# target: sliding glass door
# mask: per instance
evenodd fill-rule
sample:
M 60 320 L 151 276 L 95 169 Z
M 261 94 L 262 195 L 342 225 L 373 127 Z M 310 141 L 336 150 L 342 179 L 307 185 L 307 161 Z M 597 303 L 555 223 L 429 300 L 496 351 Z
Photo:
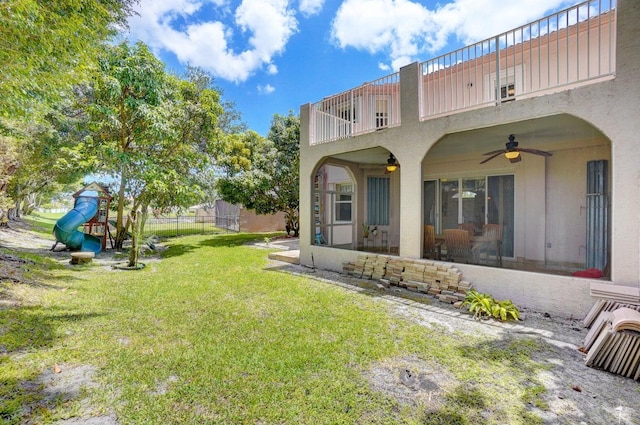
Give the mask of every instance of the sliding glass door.
M 514 223 L 515 219 L 514 215 L 515 211 L 514 201 L 515 197 L 514 184 L 514 175 L 503 175 L 501 176 L 489 176 L 487 179 L 488 184 L 487 209 L 487 223 L 494 224 L 501 224 L 503 230 L 502 251 L 504 257 L 514 257 Z
M 484 224 L 503 224 L 503 257 L 514 257 L 514 194 L 514 175 L 503 175 L 501 176 L 486 176 L 451 178 L 424 181 L 423 190 L 424 224 L 434 225 L 437 233 L 441 233 L 445 229 L 456 229 L 463 223 L 473 229 L 474 234 L 481 235 Z

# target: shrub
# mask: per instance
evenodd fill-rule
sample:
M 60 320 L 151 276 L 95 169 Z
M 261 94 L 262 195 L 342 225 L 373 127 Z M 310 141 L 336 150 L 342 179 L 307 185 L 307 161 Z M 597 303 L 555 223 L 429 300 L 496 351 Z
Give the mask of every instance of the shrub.
M 515 320 L 519 320 L 519 311 L 515 305 L 509 300 L 498 301 L 489 295 L 472 290 L 467 293 L 462 305 L 463 306 L 469 306 L 469 311 L 474 314 L 474 318 L 481 319 L 494 318 L 502 321 Z

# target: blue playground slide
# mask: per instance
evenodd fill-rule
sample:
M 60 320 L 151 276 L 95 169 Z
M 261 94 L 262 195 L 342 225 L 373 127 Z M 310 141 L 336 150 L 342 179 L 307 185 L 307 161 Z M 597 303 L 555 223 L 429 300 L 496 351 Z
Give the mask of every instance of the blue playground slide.
M 98 210 L 98 201 L 97 192 L 93 191 L 85 191 L 78 196 L 75 202 L 74 208 L 56 222 L 53 232 L 57 241 L 65 244 L 69 249 L 97 253 L 101 252 L 102 242 L 100 238 L 86 234 L 78 230 L 78 227 L 92 219 L 96 214 Z

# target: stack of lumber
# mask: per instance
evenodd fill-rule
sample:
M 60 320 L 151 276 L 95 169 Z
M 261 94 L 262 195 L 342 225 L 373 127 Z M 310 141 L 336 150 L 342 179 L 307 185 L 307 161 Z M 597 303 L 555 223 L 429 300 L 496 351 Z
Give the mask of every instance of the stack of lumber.
M 621 307 L 611 312 L 607 311 L 602 311 L 596 320 L 585 341 L 585 347 L 589 349 L 585 362 L 587 366 L 604 370 L 636 380 L 640 380 L 640 312 L 631 308 Z
M 640 311 L 640 305 L 624 303 L 619 301 L 602 299 L 598 299 L 594 304 L 583 320 L 583 325 L 588 328 L 592 328 L 597 319 L 599 318 L 602 312 L 610 312 L 622 307 L 630 308 L 635 310 Z
M 590 284 L 590 290 L 591 296 L 600 299 L 617 301 L 623 303 L 638 305 L 640 305 L 640 288 L 627 286 L 604 283 L 594 283 L 596 282 Z
M 454 303 L 464 300 L 467 291 L 472 289 L 471 283 L 462 279 L 462 273 L 456 268 L 451 265 L 422 260 L 401 258 L 392 256 L 368 254 L 360 254 L 355 262 L 343 262 L 343 272 L 350 275 L 360 278 L 376 280 L 388 287 L 389 285 L 398 286 L 434 296 L 443 302 Z
M 615 285 L 610 283 L 601 283 L 595 282 L 590 284 L 590 295 L 597 299 L 592 307 L 583 320 L 584 326 L 588 328 L 592 327 L 596 320 L 602 312 L 610 312 L 622 307 L 625 307 L 640 311 L 640 288 L 619 285 Z

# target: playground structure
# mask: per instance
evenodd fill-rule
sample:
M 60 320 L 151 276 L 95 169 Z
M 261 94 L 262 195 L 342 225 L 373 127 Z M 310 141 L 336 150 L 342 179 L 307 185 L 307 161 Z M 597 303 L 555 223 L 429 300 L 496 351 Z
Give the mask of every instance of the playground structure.
M 74 208 L 56 222 L 53 232 L 56 239 L 56 243 L 61 242 L 69 249 L 75 251 L 98 253 L 106 247 L 106 240 L 108 232 L 108 211 L 111 198 L 107 190 L 96 183 L 92 183 L 73 195 L 75 199 Z M 83 231 L 77 230 L 83 225 Z

